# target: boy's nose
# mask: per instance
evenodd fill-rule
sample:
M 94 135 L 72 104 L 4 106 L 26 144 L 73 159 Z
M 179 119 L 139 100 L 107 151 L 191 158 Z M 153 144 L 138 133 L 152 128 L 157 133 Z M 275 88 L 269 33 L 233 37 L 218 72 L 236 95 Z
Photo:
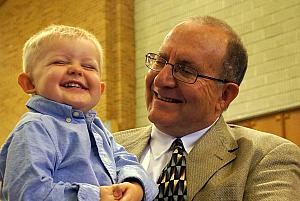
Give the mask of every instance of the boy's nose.
M 83 76 L 81 75 L 83 75 L 82 68 L 80 66 L 76 65 L 73 65 L 69 67 L 68 70 L 68 74 L 75 75 Z

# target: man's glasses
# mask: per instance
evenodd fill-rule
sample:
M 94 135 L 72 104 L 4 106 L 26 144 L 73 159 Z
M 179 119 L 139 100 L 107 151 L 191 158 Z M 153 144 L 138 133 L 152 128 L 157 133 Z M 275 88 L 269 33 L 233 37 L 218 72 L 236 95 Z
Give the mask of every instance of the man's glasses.
M 168 61 L 159 55 L 154 53 L 148 53 L 147 55 L 146 53 L 145 65 L 150 69 L 156 71 L 160 71 L 168 64 L 172 66 L 172 74 L 174 78 L 185 83 L 191 84 L 195 83 L 198 77 L 199 77 L 216 81 L 224 83 L 229 83 L 230 81 L 223 79 L 215 78 L 208 76 L 200 74 L 199 74 L 197 70 L 191 67 L 175 63 L 175 64 L 168 63 Z

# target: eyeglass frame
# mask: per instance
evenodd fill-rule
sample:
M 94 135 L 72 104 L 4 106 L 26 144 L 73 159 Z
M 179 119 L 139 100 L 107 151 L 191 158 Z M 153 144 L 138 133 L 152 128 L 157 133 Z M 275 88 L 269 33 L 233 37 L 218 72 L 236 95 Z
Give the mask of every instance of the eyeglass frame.
M 160 72 L 163 68 L 164 66 L 168 65 L 172 66 L 172 75 L 176 80 L 189 84 L 193 84 L 197 81 L 198 77 L 215 81 L 220 82 L 224 84 L 229 83 L 234 83 L 234 82 L 224 79 L 216 78 L 209 76 L 198 73 L 198 72 L 195 68 L 188 66 L 182 65 L 177 63 L 173 64 L 170 63 L 164 58 L 158 54 L 154 53 L 147 53 L 145 56 L 145 66 L 151 70 L 158 72 Z M 178 78 L 174 76 L 174 70 L 177 65 L 179 66 L 183 66 L 194 70 L 197 74 L 195 74 L 195 79 L 193 82 L 189 82 L 179 79 Z M 156 60 L 158 59 L 151 58 L 149 54 L 154 55 L 160 58 L 161 58 L 164 64 L 162 68 L 158 70 L 158 69 L 151 68 L 151 66 L 149 65 L 147 65 L 147 58 L 151 59 L 152 60 Z

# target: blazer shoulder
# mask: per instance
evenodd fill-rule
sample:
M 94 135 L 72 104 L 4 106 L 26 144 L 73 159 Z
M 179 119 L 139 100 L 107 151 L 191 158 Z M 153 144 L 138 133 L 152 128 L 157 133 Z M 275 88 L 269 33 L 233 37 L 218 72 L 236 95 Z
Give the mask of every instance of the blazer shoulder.
M 256 149 L 258 149 L 271 150 L 279 146 L 284 145 L 290 146 L 294 147 L 296 145 L 294 143 L 286 139 L 271 133 L 268 133 L 248 128 L 236 125 L 230 124 L 228 125 L 229 129 L 236 142 L 239 144 L 239 148 L 242 144 L 245 145 L 247 144 Z
M 150 136 L 152 128 L 150 124 L 149 126 L 147 126 L 136 128 L 126 130 L 113 133 L 112 133 L 115 140 L 119 143 L 125 146 L 128 144 L 137 143 L 141 140 L 151 137 Z

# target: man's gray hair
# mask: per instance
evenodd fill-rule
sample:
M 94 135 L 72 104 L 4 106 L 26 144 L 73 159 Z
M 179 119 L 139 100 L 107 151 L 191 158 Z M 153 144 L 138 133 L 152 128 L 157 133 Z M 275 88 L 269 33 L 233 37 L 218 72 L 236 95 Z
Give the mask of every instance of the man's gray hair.
M 247 67 L 248 59 L 247 51 L 237 33 L 225 22 L 219 19 L 209 16 L 200 16 L 198 17 L 191 17 L 186 21 L 191 21 L 199 23 L 205 25 L 217 27 L 221 28 L 228 36 L 228 42 L 225 55 L 224 55 L 222 63 L 223 63 L 223 71 L 221 74 L 223 78 L 227 80 L 235 83 L 240 85 L 243 79 L 246 72 Z

